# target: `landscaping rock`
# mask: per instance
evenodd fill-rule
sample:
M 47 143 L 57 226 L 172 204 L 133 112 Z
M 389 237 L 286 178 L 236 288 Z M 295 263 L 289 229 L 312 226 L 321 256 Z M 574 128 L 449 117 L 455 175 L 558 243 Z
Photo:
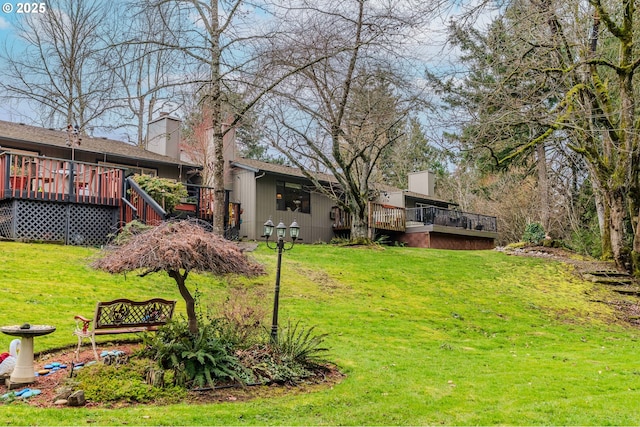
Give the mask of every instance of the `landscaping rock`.
M 70 395 L 68 399 L 68 405 L 74 407 L 84 406 L 86 402 L 84 392 L 83 390 L 78 390 Z
M 54 405 L 59 406 L 64 406 L 68 404 L 68 400 L 66 399 L 59 399 L 54 401 Z
M 55 401 L 60 400 L 65 400 L 69 398 L 69 397 L 73 392 L 72 388 L 66 387 L 62 387 L 56 390 L 56 394 L 53 400 Z

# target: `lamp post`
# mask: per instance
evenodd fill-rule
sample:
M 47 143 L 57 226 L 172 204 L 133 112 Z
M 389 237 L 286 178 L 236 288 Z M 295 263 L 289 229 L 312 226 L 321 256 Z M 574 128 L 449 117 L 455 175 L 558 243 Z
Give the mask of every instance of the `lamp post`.
M 277 250 L 278 255 L 277 262 L 276 278 L 273 310 L 271 334 L 271 338 L 274 343 L 277 339 L 278 323 L 279 295 L 280 287 L 281 260 L 283 251 L 292 249 L 299 235 L 300 228 L 295 219 L 289 227 L 289 232 L 292 240 L 289 247 L 285 247 L 285 239 L 287 228 L 281 220 L 275 228 L 277 239 L 275 246 L 271 246 L 269 243 L 269 239 L 273 233 L 274 229 L 274 225 L 270 217 L 267 222 L 264 223 L 264 235 L 267 246 L 271 249 Z

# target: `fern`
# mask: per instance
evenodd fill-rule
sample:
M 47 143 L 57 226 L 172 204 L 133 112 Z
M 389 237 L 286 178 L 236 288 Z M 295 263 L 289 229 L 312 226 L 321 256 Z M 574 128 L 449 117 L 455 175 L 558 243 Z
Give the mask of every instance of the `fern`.
M 315 325 L 309 328 L 301 327 L 299 321 L 292 325 L 289 320 L 283 334 L 279 335 L 277 341 L 276 346 L 277 350 L 282 358 L 290 360 L 308 368 L 313 368 L 327 363 L 326 355 L 329 350 L 321 345 L 328 334 L 314 334 Z
M 153 339 L 148 339 L 146 355 L 152 358 L 164 369 L 174 370 L 174 382 L 201 387 L 215 385 L 216 380 L 231 379 L 238 380 L 243 372 L 243 368 L 234 356 L 228 353 L 225 347 L 215 336 L 215 330 L 211 324 L 203 324 L 197 334 L 191 334 L 188 329 L 188 324 L 185 319 L 171 321 L 164 327 L 159 330 Z

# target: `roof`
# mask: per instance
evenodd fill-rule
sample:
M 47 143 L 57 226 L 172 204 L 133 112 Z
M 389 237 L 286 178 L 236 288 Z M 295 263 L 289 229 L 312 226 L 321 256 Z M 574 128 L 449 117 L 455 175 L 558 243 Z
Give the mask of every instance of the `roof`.
M 432 202 L 444 205 L 458 205 L 458 204 L 423 194 L 411 191 L 404 189 L 399 189 L 399 188 L 384 184 L 376 184 L 375 186 L 378 191 L 385 191 L 391 193 L 402 192 L 405 197 L 409 197 L 414 199 L 423 201 Z
M 308 179 L 300 169 L 298 168 L 265 162 L 257 160 L 244 158 L 239 158 L 231 162 L 232 166 L 243 168 L 254 169 L 256 172 L 261 171 L 269 172 L 274 174 Z M 337 181 L 333 175 L 320 173 L 312 173 L 321 181 L 332 183 L 336 183 Z
M 303 172 L 297 168 L 245 158 L 239 158 L 232 162 L 232 166 L 254 170 L 254 172 L 258 172 L 262 171 L 280 175 L 307 179 Z M 374 186 L 378 191 L 395 192 L 402 192 L 405 197 L 410 197 L 415 199 L 447 205 L 456 205 L 450 202 L 422 194 L 384 184 L 375 184 Z M 315 174 L 321 182 L 338 183 L 333 175 L 319 173 Z
M 112 155 L 128 159 L 176 165 L 181 165 L 196 166 L 190 163 L 185 162 L 166 156 L 154 153 L 134 145 L 121 141 L 105 138 L 99 138 L 83 136 L 81 145 L 75 148 L 76 152 L 81 152 Z M 0 140 L 32 144 L 50 147 L 68 148 L 67 143 L 67 134 L 65 130 L 37 127 L 24 124 L 4 121 L 0 121 Z

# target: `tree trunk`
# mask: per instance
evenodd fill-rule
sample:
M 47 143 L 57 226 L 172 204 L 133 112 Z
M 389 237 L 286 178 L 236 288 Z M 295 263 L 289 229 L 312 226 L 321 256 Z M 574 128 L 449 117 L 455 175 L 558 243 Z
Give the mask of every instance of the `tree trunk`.
M 366 218 L 361 218 L 360 215 L 354 213 L 352 216 L 351 240 L 365 240 L 369 239 L 369 234 L 368 236 L 369 229 Z
M 224 217 L 226 208 L 225 203 L 224 172 L 222 117 L 222 102 L 221 83 L 220 60 L 221 55 L 220 44 L 220 35 L 218 11 L 218 0 L 211 0 L 211 14 L 210 45 L 211 62 L 210 67 L 210 82 L 211 88 L 208 101 L 212 112 L 213 143 L 214 151 L 214 167 L 213 180 L 214 184 L 213 219 L 213 232 L 220 236 L 224 236 Z
M 537 158 L 538 186 L 540 201 L 540 216 L 542 225 L 547 236 L 550 235 L 550 207 L 547 171 L 545 144 L 541 143 L 536 146 Z
M 189 331 L 195 335 L 198 331 L 198 325 L 195 307 L 195 301 L 185 284 L 187 273 L 181 275 L 179 271 L 173 270 L 168 271 L 169 276 L 173 278 L 176 282 L 180 293 L 186 303 L 186 307 L 188 322 Z
M 361 204 L 355 199 L 352 204 L 352 215 L 351 236 L 351 240 L 365 240 L 370 239 L 369 232 L 369 224 L 368 205 L 367 203 Z
M 632 251 L 631 255 L 632 269 L 633 276 L 640 279 L 640 222 L 636 225 L 634 236 Z M 638 221 L 640 220 L 640 210 L 637 215 Z
M 601 240 L 601 258 L 604 260 L 609 260 L 613 258 L 613 253 L 611 243 L 611 236 L 609 224 L 610 222 L 610 210 L 608 206 L 604 201 L 600 187 L 595 181 L 592 181 L 592 187 L 594 191 L 595 205 L 598 218 L 598 222 Z
M 625 247 L 624 234 L 625 206 L 624 194 L 618 190 L 611 192 L 608 205 L 610 217 L 609 222 L 610 238 L 613 257 L 618 268 L 628 270 L 629 266 L 629 255 L 628 251 Z

